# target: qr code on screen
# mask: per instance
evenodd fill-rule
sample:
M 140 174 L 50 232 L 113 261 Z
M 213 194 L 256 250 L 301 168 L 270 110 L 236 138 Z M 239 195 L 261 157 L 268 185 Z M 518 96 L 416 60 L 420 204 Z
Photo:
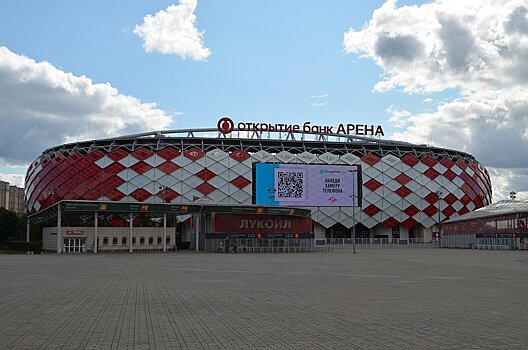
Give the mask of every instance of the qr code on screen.
M 305 180 L 305 173 L 301 171 L 277 171 L 277 197 L 280 199 L 299 199 L 304 198 Z

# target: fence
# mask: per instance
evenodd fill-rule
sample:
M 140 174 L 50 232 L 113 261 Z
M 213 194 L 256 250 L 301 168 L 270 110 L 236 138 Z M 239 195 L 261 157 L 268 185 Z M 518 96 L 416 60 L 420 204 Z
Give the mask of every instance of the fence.
M 355 244 L 356 248 L 418 248 L 438 246 L 431 242 L 427 242 L 423 239 L 410 238 L 406 239 L 390 238 L 355 238 Z M 350 238 L 326 238 L 324 246 L 330 249 L 353 249 L 352 239 Z M 319 249 L 323 245 L 317 245 Z
M 311 252 L 315 251 L 313 239 L 278 238 L 266 238 L 254 239 L 248 238 L 242 239 L 241 238 L 228 240 L 222 239 L 205 239 L 205 251 L 209 252 L 222 253 L 288 253 Z

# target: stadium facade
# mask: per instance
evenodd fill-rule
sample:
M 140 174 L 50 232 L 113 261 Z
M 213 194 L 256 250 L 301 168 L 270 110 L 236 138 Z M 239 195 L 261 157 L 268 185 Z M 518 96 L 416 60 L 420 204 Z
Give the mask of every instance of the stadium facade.
M 455 150 L 380 139 L 383 132 L 380 126 L 355 124 L 340 125 L 334 133 L 332 127 L 315 127 L 245 123 L 236 124 L 227 118 L 221 118 L 216 129 L 169 130 L 60 145 L 46 150 L 30 165 L 26 177 L 25 201 L 29 212 L 35 215 L 63 200 L 80 200 L 101 202 L 190 204 L 203 202 L 218 205 L 286 205 L 310 209 L 315 238 L 351 238 L 353 229 L 357 238 L 419 239 L 430 242 L 435 236 L 440 222 L 462 215 L 491 203 L 491 184 L 487 170 L 470 154 Z M 341 181 L 316 178 L 318 173 L 339 172 L 340 167 L 354 174 L 352 190 L 329 189 L 342 195 L 330 196 L 327 203 L 320 202 L 317 194 L 313 192 L 311 201 L 277 201 L 277 184 L 270 180 L 277 168 L 295 171 L 309 181 Z M 184 240 L 190 240 L 190 226 L 182 226 Z M 246 220 L 243 224 L 249 233 L 254 228 Z M 117 227 L 124 225 L 115 221 Z M 305 190 L 302 186 L 295 191 Z

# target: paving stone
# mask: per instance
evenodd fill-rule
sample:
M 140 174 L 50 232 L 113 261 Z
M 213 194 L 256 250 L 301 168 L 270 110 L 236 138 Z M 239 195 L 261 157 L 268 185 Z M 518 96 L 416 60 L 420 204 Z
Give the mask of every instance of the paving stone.
M 528 256 L 526 252 L 434 249 L 361 249 L 354 255 L 348 250 L 326 253 L 274 254 L 215 254 L 184 252 L 162 254 L 0 255 L 0 349 L 340 349 L 527 349 L 526 326 L 528 322 Z

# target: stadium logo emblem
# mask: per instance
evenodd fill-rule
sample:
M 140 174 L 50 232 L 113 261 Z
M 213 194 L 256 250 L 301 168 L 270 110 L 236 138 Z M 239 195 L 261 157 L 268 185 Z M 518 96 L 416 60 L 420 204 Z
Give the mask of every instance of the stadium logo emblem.
M 218 122 L 217 127 L 219 131 L 223 134 L 228 134 L 232 132 L 234 128 L 234 122 L 228 117 L 222 117 Z

